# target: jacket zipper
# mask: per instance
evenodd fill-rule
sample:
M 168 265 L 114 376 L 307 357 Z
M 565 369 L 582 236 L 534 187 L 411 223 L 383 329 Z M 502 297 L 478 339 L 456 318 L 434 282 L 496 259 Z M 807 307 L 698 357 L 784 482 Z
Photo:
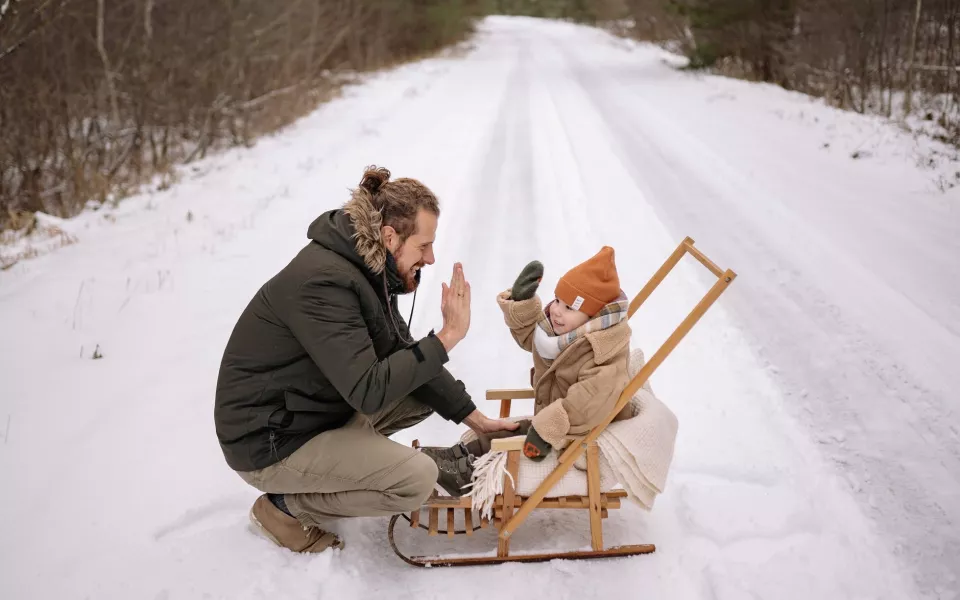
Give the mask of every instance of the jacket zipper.
M 279 462 L 280 460 L 278 451 L 276 445 L 275 441 L 276 437 L 275 431 L 271 430 L 269 434 L 269 439 L 270 447 L 275 459 Z

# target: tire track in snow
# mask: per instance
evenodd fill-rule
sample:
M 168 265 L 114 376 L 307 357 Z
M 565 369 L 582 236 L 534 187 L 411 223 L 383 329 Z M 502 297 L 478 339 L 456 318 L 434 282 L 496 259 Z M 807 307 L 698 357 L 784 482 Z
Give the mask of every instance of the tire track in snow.
M 795 471 L 809 472 L 801 457 L 792 455 L 789 443 L 768 438 L 771 434 L 750 435 L 750 423 L 781 436 L 777 414 L 763 407 L 764 392 L 743 390 L 735 376 L 712 364 L 717 348 L 733 349 L 708 325 L 723 308 L 717 307 L 660 371 L 654 383 L 667 382 L 660 394 L 681 413 L 680 455 L 670 484 L 651 520 L 626 510 L 618 519 L 619 532 L 627 542 L 673 540 L 661 549 L 656 569 L 668 568 L 677 562 L 727 565 L 738 560 L 769 572 L 781 570 L 798 555 L 808 554 L 815 545 L 824 550 L 816 565 L 807 564 L 804 569 L 811 572 L 831 561 L 827 558 L 858 533 L 856 525 L 823 539 L 822 529 L 833 524 L 821 516 L 819 499 L 790 480 Z M 657 248 L 664 236 L 656 216 L 641 203 L 632 203 L 638 197 L 620 157 L 607 146 L 605 126 L 583 89 L 572 78 L 561 51 L 540 42 L 534 54 L 536 78 L 530 83 L 535 107 L 533 132 L 538 198 L 538 238 L 548 239 L 553 232 L 569 228 L 572 234 L 554 242 L 547 267 L 558 272 L 607 243 L 616 247 L 624 290 L 634 293 L 663 259 L 666 244 Z M 691 274 L 692 270 L 681 265 L 670 283 L 665 283 L 639 317 L 634 339 L 649 351 L 657 335 L 664 336 L 689 310 L 679 299 L 692 304 L 705 290 Z M 825 591 L 848 584 L 864 588 L 872 585 L 851 574 L 832 574 L 825 572 L 814 586 Z M 724 585 L 704 576 L 689 585 L 702 589 L 706 595 L 723 592 Z M 696 378 L 714 381 L 720 395 L 716 398 L 704 397 Z M 741 412 L 739 430 L 711 432 L 713 424 L 731 427 L 729 412 Z M 722 449 L 711 457 L 689 447 L 704 435 L 703 447 Z M 713 497 L 720 493 L 729 500 L 719 509 Z M 752 368 L 752 358 L 729 364 Z M 776 497 L 793 499 L 787 506 L 776 503 Z M 696 578 L 697 569 L 687 566 L 688 577 Z M 755 591 L 773 583 L 755 581 Z M 830 500 L 838 493 L 826 486 Z M 694 382 L 677 386 L 677 378 Z M 756 513 L 742 511 L 751 504 Z M 768 455 L 757 460 L 759 451 Z
M 826 259 L 827 237 L 774 201 L 762 202 L 763 182 L 743 175 L 743 166 L 731 164 L 700 142 L 669 114 L 650 106 L 637 92 L 638 80 L 620 82 L 617 69 L 584 63 L 567 49 L 557 45 L 604 123 L 631 178 L 652 202 L 664 223 L 680 235 L 691 231 L 700 244 L 721 248 L 743 276 L 732 291 L 730 305 L 750 336 L 771 363 L 790 402 L 789 409 L 812 429 L 864 509 L 889 536 L 887 546 L 916 571 L 919 584 L 929 591 L 942 582 L 951 582 L 960 554 L 960 505 L 956 502 L 960 469 L 960 451 L 951 422 L 953 412 L 941 390 L 929 389 L 887 353 L 883 345 L 832 301 L 824 281 L 810 275 L 811 258 L 820 253 L 836 272 L 885 281 L 890 275 L 861 271 L 851 255 L 838 254 Z M 797 264 L 782 251 L 784 240 L 775 238 L 778 232 L 791 234 L 806 251 L 806 264 Z M 906 428 L 888 432 L 885 425 L 890 415 L 898 415 Z M 702 165 L 711 165 L 711 179 L 701 178 Z M 952 344 L 940 330 L 929 334 Z
M 481 398 L 486 389 L 525 385 L 522 374 L 528 369 L 529 355 L 516 347 L 506 328 L 495 300 L 496 294 L 510 287 L 524 265 L 536 257 L 534 238 L 532 202 L 535 198 L 530 146 L 529 46 L 523 39 L 515 39 L 508 48 L 513 64 L 499 103 L 496 119 L 486 140 L 481 162 L 469 176 L 478 183 L 466 201 L 470 217 L 460 223 L 455 254 L 463 257 L 465 273 L 471 284 L 473 305 L 470 336 L 451 358 L 451 369 L 476 373 L 468 382 L 475 398 Z M 494 411 L 480 403 L 481 408 L 488 414 Z

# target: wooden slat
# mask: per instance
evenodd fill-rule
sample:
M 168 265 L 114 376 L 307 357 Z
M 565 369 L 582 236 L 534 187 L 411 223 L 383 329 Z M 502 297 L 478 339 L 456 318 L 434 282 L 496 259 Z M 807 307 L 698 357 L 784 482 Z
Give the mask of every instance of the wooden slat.
M 472 509 L 464 509 L 465 532 L 467 536 L 471 536 L 473 534 L 473 530 Z
M 429 516 L 429 535 L 432 536 L 438 535 L 439 509 L 435 508 L 428 508 Z
M 509 417 L 511 412 L 512 399 L 502 399 L 499 414 L 499 416 L 501 419 Z
M 501 438 L 491 440 L 491 451 L 518 451 L 522 450 L 525 439 L 525 436 L 511 436 L 513 437 Z
M 507 471 L 513 477 L 511 482 L 511 478 L 504 475 L 503 512 L 503 518 L 502 523 L 508 523 L 512 517 L 515 499 L 515 490 L 512 481 L 518 481 L 519 459 L 520 451 L 509 451 L 507 461 Z M 498 557 L 506 557 L 509 553 L 509 537 L 500 537 L 498 540 Z
M 447 534 L 449 538 L 453 538 L 455 534 L 455 509 L 449 508 L 447 511 Z
M 420 522 L 420 514 L 421 510 L 419 508 L 411 513 L 411 521 L 410 525 L 414 528 L 418 527 Z
M 587 468 L 588 490 L 590 501 L 590 521 L 592 550 L 598 551 L 603 549 L 602 522 L 602 512 L 600 487 L 599 452 L 596 442 L 589 444 L 587 451 Z
M 524 399 L 532 399 L 535 397 L 533 389 L 526 388 L 528 389 L 495 389 L 487 390 L 486 395 L 486 400 Z
M 540 509 L 590 509 L 590 501 L 589 496 L 574 496 L 572 497 L 564 497 L 545 499 L 535 508 Z M 610 499 L 601 494 L 601 506 L 605 509 L 617 509 L 621 508 L 621 503 L 619 498 L 614 498 Z M 515 505 L 520 505 L 528 500 L 523 497 L 518 496 L 515 500 Z M 495 510 L 499 510 L 498 506 Z
M 684 241 L 687 251 L 716 276 L 720 278 L 723 274 L 723 270 L 721 269 L 707 257 L 698 249 L 694 247 L 694 243 L 692 239 L 688 237 Z
M 481 517 L 480 528 L 482 529 L 486 529 L 489 525 L 489 519 L 486 517 Z
M 472 507 L 472 501 L 471 497 L 461 497 L 437 496 L 428 499 L 425 503 L 425 506 L 429 507 L 446 508 L 465 508 Z

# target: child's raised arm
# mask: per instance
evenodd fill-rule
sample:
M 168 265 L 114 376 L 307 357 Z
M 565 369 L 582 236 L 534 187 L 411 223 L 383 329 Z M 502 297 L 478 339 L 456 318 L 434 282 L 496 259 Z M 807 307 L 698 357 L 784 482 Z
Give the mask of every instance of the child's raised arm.
M 506 290 L 497 296 L 497 302 L 504 314 L 504 320 L 509 329 L 511 334 L 520 347 L 529 352 L 533 351 L 535 330 L 542 313 L 542 306 L 539 298 L 535 296 L 525 300 L 512 300 L 510 290 Z
M 532 261 L 527 265 L 516 279 L 512 288 L 498 295 L 497 302 L 504 314 L 505 322 L 509 328 L 513 337 L 520 347 L 529 352 L 533 350 L 534 333 L 538 322 L 542 316 L 542 306 L 540 300 L 535 294 L 543 275 L 543 265 L 538 261 Z

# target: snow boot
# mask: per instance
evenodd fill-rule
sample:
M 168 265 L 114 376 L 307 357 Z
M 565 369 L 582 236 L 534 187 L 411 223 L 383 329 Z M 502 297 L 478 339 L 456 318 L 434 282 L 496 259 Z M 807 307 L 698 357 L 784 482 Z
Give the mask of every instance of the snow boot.
M 460 442 L 448 448 L 440 447 L 420 447 L 421 452 L 428 455 L 438 466 L 438 475 L 437 486 L 451 496 L 458 497 L 465 493 L 462 487 L 472 482 L 473 464 L 476 458 L 485 454 L 490 451 L 492 439 L 497 439 L 525 435 L 530 428 L 531 422 L 528 418 L 520 421 L 519 429 L 512 431 L 503 430 L 493 433 L 474 434 L 478 437 L 465 443 Z
M 463 487 L 472 482 L 474 456 L 462 442 L 448 448 L 436 447 L 421 447 L 421 452 L 431 458 L 436 464 L 438 468 L 437 486 L 451 496 L 460 497 L 464 492 Z
M 277 545 L 299 553 L 319 553 L 329 549 L 343 549 L 345 545 L 342 539 L 338 536 L 315 527 L 306 528 L 295 518 L 283 512 L 270 501 L 266 494 L 262 494 L 255 502 L 250 510 L 249 517 L 252 524 L 257 532 Z

